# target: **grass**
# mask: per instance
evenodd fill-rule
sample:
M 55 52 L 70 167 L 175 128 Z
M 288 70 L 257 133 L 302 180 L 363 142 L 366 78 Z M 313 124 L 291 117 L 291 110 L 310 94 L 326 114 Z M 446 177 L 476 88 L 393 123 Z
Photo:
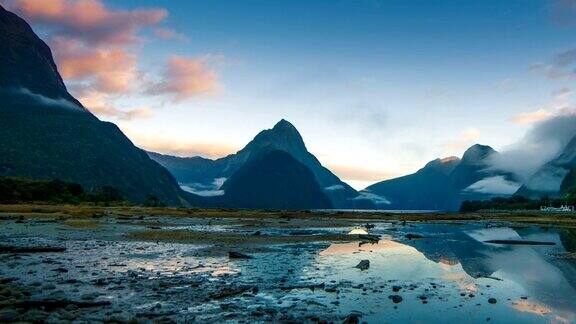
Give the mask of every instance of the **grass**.
M 100 222 L 98 220 L 90 219 L 69 219 L 64 221 L 64 224 L 78 229 L 91 229 L 96 228 L 100 226 Z
M 344 220 L 365 221 L 383 220 L 394 221 L 458 221 L 499 220 L 524 223 L 545 224 L 568 227 L 576 227 L 576 214 L 545 214 L 529 211 L 525 212 L 463 213 L 398 214 L 384 213 L 375 213 L 342 212 L 324 213 L 305 211 L 293 211 L 289 212 L 279 211 L 217 209 L 181 208 L 159 207 L 122 206 L 103 207 L 91 204 L 81 205 L 50 205 L 20 204 L 18 205 L 0 205 L 0 218 L 9 218 L 20 216 L 27 218 L 58 218 L 65 219 L 96 218 L 104 216 L 135 218 L 142 216 L 163 216 L 201 218 L 242 219 L 260 219 L 305 220 L 317 219 L 325 221 L 327 218 L 335 224 Z
M 147 241 L 153 241 L 189 243 L 202 243 L 225 244 L 235 245 L 246 244 L 270 244 L 293 243 L 332 241 L 354 241 L 356 238 L 343 234 L 300 235 L 282 236 L 268 236 L 262 235 L 256 236 L 248 234 L 213 232 L 198 232 L 181 230 L 169 231 L 164 231 L 159 230 L 155 231 L 149 231 L 133 232 L 126 235 L 131 239 Z

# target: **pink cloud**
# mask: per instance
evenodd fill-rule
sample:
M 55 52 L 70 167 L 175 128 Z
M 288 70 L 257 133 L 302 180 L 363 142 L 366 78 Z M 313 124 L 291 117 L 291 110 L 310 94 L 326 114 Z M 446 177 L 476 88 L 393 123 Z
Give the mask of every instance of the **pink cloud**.
M 177 56 L 173 56 L 168 61 L 162 75 L 162 80 L 151 87 L 150 92 L 153 94 L 162 94 L 171 95 L 175 101 L 179 101 L 198 96 L 213 94 L 221 88 L 216 72 L 211 69 L 207 58 L 188 58 Z
M 100 117 L 107 118 L 111 118 L 121 120 L 129 120 L 153 117 L 153 112 L 150 108 L 144 107 L 125 110 L 118 109 L 107 101 L 107 94 L 95 91 L 89 91 L 81 95 L 79 99 L 85 107 L 94 114 Z
M 137 56 L 133 54 L 128 53 L 126 49 L 120 47 L 108 48 L 88 48 L 79 41 L 62 38 L 54 38 L 52 43 L 55 55 L 58 59 L 59 69 L 62 75 L 66 80 L 73 81 L 87 81 L 91 82 L 91 87 L 95 90 L 110 93 L 119 93 L 128 92 L 133 86 L 138 74 L 137 67 Z
M 113 43 L 120 44 L 131 43 L 137 40 L 136 34 L 139 28 L 156 25 L 162 21 L 168 14 L 166 10 L 157 8 L 128 10 L 113 10 L 108 8 L 99 0 L 51 0 L 47 1 L 29 0 L 13 0 L 8 2 L 8 8 L 16 12 L 29 21 L 46 25 L 55 28 L 59 34 L 82 39 L 91 43 L 99 43 L 109 45 Z
M 552 113 L 547 110 L 543 109 L 539 109 L 539 110 L 532 112 L 527 112 L 521 113 L 513 117 L 512 120 L 514 123 L 521 124 L 527 124 L 536 122 L 544 120 L 552 116 Z

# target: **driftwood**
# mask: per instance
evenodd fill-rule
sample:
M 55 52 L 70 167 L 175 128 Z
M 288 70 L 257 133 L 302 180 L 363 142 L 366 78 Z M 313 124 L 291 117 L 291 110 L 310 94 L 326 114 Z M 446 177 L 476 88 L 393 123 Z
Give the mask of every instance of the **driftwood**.
M 526 240 L 488 240 L 483 242 L 487 243 L 500 244 L 521 245 L 556 245 L 556 243 L 554 242 L 533 241 Z
M 0 246 L 0 253 L 42 253 L 59 252 L 63 252 L 67 249 L 64 247 L 54 247 L 42 246 L 30 247 L 10 246 Z

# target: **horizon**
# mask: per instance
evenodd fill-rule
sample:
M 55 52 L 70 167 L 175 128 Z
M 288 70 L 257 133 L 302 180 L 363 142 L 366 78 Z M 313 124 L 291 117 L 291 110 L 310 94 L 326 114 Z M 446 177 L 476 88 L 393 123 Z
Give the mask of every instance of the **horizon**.
M 51 48 L 69 91 L 100 119 L 115 122 L 138 147 L 163 154 L 217 158 L 237 152 L 260 131 L 271 128 L 278 120 L 287 119 L 299 130 L 310 152 L 316 155 L 322 164 L 356 189 L 384 180 L 413 173 L 433 159 L 462 155 L 466 149 L 476 143 L 488 145 L 499 151 L 506 151 L 541 123 L 559 116 L 574 114 L 573 84 L 576 53 L 574 49 L 576 4 L 570 1 L 524 1 L 457 3 L 446 1 L 411 6 L 401 1 L 336 1 L 277 3 L 220 1 L 207 3 L 171 2 L 158 7 L 153 1 L 86 0 L 75 6 L 69 1 L 38 2 L 23 0 L 2 0 L 0 4 L 25 18 Z

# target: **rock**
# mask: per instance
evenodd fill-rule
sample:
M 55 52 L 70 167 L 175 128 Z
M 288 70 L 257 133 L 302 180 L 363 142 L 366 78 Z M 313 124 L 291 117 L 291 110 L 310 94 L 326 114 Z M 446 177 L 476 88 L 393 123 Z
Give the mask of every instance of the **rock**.
M 488 301 L 488 303 L 492 304 L 496 304 L 497 302 L 496 298 L 489 298 Z
M 228 252 L 229 259 L 252 259 L 253 257 L 242 253 L 232 251 Z
M 343 323 L 346 324 L 358 324 L 359 322 L 359 316 L 356 314 L 351 314 L 347 316 Z
M 15 310 L 11 308 L 5 308 L 0 311 L 0 322 L 7 323 L 14 322 L 18 319 L 19 313 Z
M 361 270 L 366 270 L 368 269 L 370 265 L 370 261 L 368 260 L 363 260 L 355 267 Z
M 418 234 L 409 233 L 405 235 L 406 238 L 410 240 L 415 239 L 419 239 L 424 238 L 423 236 Z
M 400 291 L 402 287 L 400 286 L 392 286 L 392 290 L 395 292 L 396 292 Z
M 403 298 L 401 296 L 397 295 L 392 295 L 388 297 L 388 298 L 392 300 L 392 302 L 397 304 L 398 303 L 402 302 Z

